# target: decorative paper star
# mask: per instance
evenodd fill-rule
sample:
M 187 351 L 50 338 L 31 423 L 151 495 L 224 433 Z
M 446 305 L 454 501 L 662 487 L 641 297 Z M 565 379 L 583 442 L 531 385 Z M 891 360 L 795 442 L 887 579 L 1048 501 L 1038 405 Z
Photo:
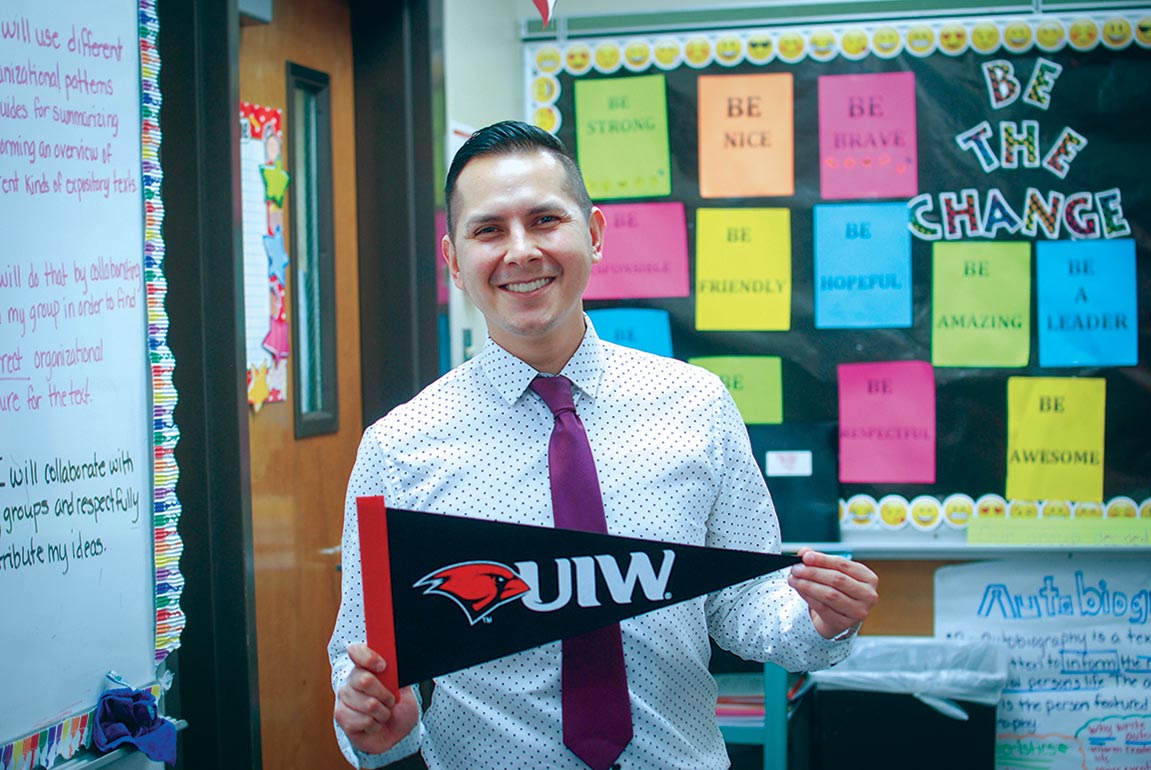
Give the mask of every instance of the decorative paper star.
M 272 235 L 264 235 L 262 239 L 268 262 L 268 274 L 277 278 L 281 286 L 287 286 L 286 270 L 290 260 L 284 245 L 282 230 L 278 225 Z
M 268 381 L 267 383 L 268 368 L 266 362 L 259 366 L 249 369 L 249 373 L 250 383 L 248 393 L 248 400 L 254 411 L 258 413 L 269 394 Z
M 282 208 L 284 198 L 291 176 L 283 169 L 282 160 L 277 158 L 275 162 L 269 165 L 264 165 L 259 168 L 265 185 L 265 194 L 266 200 L 271 202 Z

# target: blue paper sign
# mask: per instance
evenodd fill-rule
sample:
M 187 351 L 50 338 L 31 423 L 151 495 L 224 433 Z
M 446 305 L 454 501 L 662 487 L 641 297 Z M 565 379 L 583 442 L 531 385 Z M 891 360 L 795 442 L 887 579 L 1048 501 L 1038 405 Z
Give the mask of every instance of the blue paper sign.
M 1129 238 L 1106 241 L 1041 241 L 1036 245 L 1039 363 L 1041 367 L 1089 366 L 1135 366 L 1138 362 L 1138 331 L 1135 242 Z
M 814 299 L 816 328 L 898 328 L 912 326 L 911 250 L 907 208 L 905 202 L 867 204 L 819 205 L 814 207 Z
M 641 308 L 613 308 L 592 310 L 587 313 L 601 339 L 666 357 L 673 357 L 669 315 L 666 310 Z

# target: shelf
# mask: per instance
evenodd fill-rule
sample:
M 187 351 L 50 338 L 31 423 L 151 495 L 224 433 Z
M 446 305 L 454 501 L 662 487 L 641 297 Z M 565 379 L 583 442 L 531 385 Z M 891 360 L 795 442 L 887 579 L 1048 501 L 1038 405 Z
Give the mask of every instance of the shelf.
M 752 745 L 763 744 L 765 737 L 764 725 L 762 719 L 757 722 L 751 722 L 739 724 L 726 724 L 721 721 L 719 725 L 721 732 L 726 743 L 742 745 Z
M 889 560 L 935 560 L 940 559 L 977 560 L 1010 557 L 1065 555 L 1096 555 L 1103 554 L 1122 557 L 1135 556 L 1146 558 L 1151 554 L 1151 548 L 1143 547 L 1052 545 L 1027 546 L 1023 545 L 984 545 L 970 546 L 963 542 L 916 542 L 911 540 L 887 541 L 877 539 L 828 542 L 792 543 L 784 542 L 781 549 L 785 552 L 793 552 L 803 545 L 827 553 L 851 553 L 854 557 Z

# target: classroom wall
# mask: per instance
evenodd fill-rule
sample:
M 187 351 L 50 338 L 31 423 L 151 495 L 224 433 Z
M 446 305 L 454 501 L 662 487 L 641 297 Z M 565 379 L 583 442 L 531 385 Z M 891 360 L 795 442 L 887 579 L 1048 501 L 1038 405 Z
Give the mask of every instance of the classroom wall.
M 523 64 L 521 52 L 521 31 L 523 19 L 540 19 L 530 0 L 447 0 L 444 5 L 444 55 L 446 111 L 448 120 L 479 127 L 504 119 L 521 117 L 524 109 L 523 90 Z M 709 8 L 740 9 L 770 8 L 796 5 L 784 0 L 726 0 L 721 3 L 702 0 L 557 0 L 553 17 L 620 16 L 630 14 L 665 14 Z M 867 0 L 844 0 L 843 5 L 865 5 Z M 922 4 L 908 1 L 909 13 Z
M 447 2 L 444 9 L 445 89 L 448 120 L 479 127 L 504 119 L 521 117 L 523 112 L 523 65 L 520 46 L 522 20 L 540 18 L 530 0 L 470 0 L 466 2 Z M 698 0 L 557 0 L 554 16 L 575 15 L 579 16 L 659 12 L 696 9 L 708 4 Z M 778 0 L 773 3 L 760 0 L 734 1 L 723 5 L 752 7 L 784 3 Z

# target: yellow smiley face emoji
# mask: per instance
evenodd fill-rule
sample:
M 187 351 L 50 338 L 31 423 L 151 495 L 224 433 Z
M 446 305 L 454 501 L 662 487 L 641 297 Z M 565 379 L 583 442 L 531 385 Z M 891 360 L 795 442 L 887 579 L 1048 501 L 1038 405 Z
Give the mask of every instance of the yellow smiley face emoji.
M 560 115 L 557 109 L 553 106 L 544 106 L 536 109 L 533 113 L 533 124 L 543 130 L 553 134 L 559 129 L 560 123 Z
M 554 46 L 545 46 L 537 51 L 535 58 L 536 68 L 543 73 L 554 73 L 560 69 L 562 62 L 562 58 L 560 50 Z
M 743 45 L 741 39 L 735 36 L 724 36 L 716 40 L 715 49 L 715 58 L 721 64 L 727 66 L 732 66 L 740 62 L 743 56 Z
M 879 504 L 879 521 L 886 529 L 899 529 L 904 527 L 908 520 L 908 512 L 906 500 L 897 495 L 891 495 L 880 499 Z
M 1007 24 L 1004 30 L 1003 39 L 1003 45 L 1009 50 L 1016 53 L 1022 53 L 1029 49 L 1032 43 L 1032 35 L 1031 28 L 1025 21 L 1014 21 Z
M 1063 25 L 1059 20 L 1049 19 L 1040 23 L 1037 27 L 1035 35 L 1036 43 L 1042 50 L 1049 52 L 1054 52 L 1060 50 L 1063 46 L 1065 42 L 1065 34 Z
M 939 525 L 941 518 L 941 507 L 939 501 L 932 496 L 924 495 L 913 499 L 910 504 L 910 522 L 913 527 L 923 531 L 934 529 Z
M 1142 16 L 1136 23 L 1134 29 L 1134 38 L 1137 44 L 1145 48 L 1151 48 L 1151 16 Z
M 672 69 L 679 66 L 681 60 L 682 52 L 679 42 L 671 38 L 664 38 L 657 41 L 654 48 L 654 58 L 656 65 L 662 69 Z
M 1139 514 L 1137 506 L 1134 500 L 1128 497 L 1116 497 L 1107 504 L 1106 511 L 1107 518 L 1137 518 Z
M 650 45 L 646 41 L 636 40 L 628 43 L 624 49 L 624 66 L 631 71 L 641 71 L 647 67 L 650 63 L 652 54 Z
M 998 28 L 993 23 L 987 22 L 978 22 L 972 28 L 970 42 L 972 49 L 980 53 L 986 54 L 991 53 L 998 49 L 1000 42 L 1000 36 Z
M 1079 502 L 1076 506 L 1074 512 L 1074 518 L 1094 519 L 1103 518 L 1104 509 L 1101 503 L 1091 502 Z
M 1142 502 L 1139 508 L 1139 514 L 1140 518 L 1151 518 L 1151 497 Z
M 621 64 L 621 51 L 619 46 L 616 42 L 607 41 L 596 46 L 595 53 L 595 64 L 596 70 L 602 73 L 609 74 L 618 70 Z
M 882 58 L 893 58 L 898 55 L 902 47 L 902 39 L 899 32 L 895 28 L 888 26 L 881 26 L 874 31 L 872 38 L 872 42 L 875 53 Z
M 1111 17 L 1104 22 L 1101 31 L 1101 38 L 1104 45 L 1110 49 L 1117 50 L 1124 48 L 1130 43 L 1132 36 L 1132 28 L 1130 23 L 1127 19 L 1120 17 Z
M 793 63 L 797 62 L 803 58 L 805 51 L 805 43 L 803 38 L 798 32 L 786 32 L 780 36 L 778 43 L 778 52 L 781 59 L 789 63 Z
M 904 39 L 899 35 L 899 31 L 892 26 L 882 26 L 875 31 L 871 33 L 871 47 L 879 58 L 886 59 L 894 59 L 904 47 Z
M 848 500 L 847 505 L 848 515 L 846 523 L 853 527 L 870 527 L 876 519 L 876 504 L 874 499 L 866 495 L 859 495 Z
M 710 42 L 707 38 L 699 37 L 693 37 L 686 42 L 685 47 L 685 59 L 690 66 L 697 68 L 703 67 L 710 63 L 712 54 L 712 47 Z
M 1044 503 L 1042 510 L 1042 516 L 1045 518 L 1070 518 L 1072 511 L 1072 506 L 1070 502 L 1061 500 L 1049 500 Z
M 557 79 L 549 75 L 543 75 L 534 79 L 532 85 L 532 90 L 534 101 L 541 103 L 553 103 L 556 99 L 559 93 L 560 87 Z
M 586 74 L 591 68 L 592 56 L 591 49 L 586 44 L 580 43 L 576 43 L 569 47 L 565 54 L 565 63 L 567 70 L 570 74 L 578 75 Z
M 1037 501 L 1023 500 L 1013 500 L 1009 509 L 1009 517 L 1019 519 L 1031 519 L 1038 518 L 1039 514 L 1039 505 Z
M 863 30 L 857 28 L 846 31 L 842 36 L 840 40 L 840 47 L 845 57 L 855 61 L 861 59 L 867 54 L 868 48 L 868 38 L 867 33 Z
M 770 60 L 774 52 L 774 46 L 771 37 L 765 34 L 757 34 L 748 38 L 747 43 L 747 51 L 746 56 L 749 61 L 756 64 L 763 64 Z
M 935 35 L 931 28 L 924 25 L 917 25 L 910 28 L 907 32 L 907 49 L 916 56 L 923 57 L 928 55 L 934 50 L 935 44 Z
M 961 53 L 966 49 L 968 41 L 966 29 L 961 24 L 955 23 L 951 23 L 941 26 L 939 34 L 939 48 L 949 55 L 957 55 Z
M 983 518 L 1005 518 L 1006 514 L 1006 503 L 1002 498 L 994 495 L 988 495 L 979 499 L 976 508 L 976 516 Z
M 817 30 L 810 35 L 810 54 L 812 58 L 818 61 L 827 61 L 833 58 L 836 54 L 835 38 L 833 33 L 829 30 Z
M 960 494 L 947 497 L 943 505 L 944 521 L 953 528 L 960 529 L 967 527 L 973 515 L 974 509 L 974 503 L 970 497 Z
M 1095 22 L 1091 19 L 1085 17 L 1074 20 L 1068 30 L 1068 41 L 1073 48 L 1080 51 L 1087 51 L 1093 49 L 1099 41 L 1099 30 Z

